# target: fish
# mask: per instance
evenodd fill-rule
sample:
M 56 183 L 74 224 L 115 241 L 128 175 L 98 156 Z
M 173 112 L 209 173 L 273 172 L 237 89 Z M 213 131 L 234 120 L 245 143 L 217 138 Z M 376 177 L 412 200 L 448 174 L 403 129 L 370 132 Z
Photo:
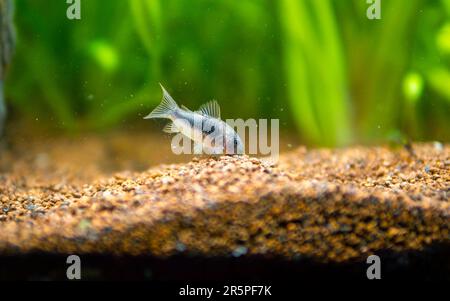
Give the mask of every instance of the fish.
M 180 133 L 190 139 L 194 142 L 194 153 L 204 153 L 212 155 L 237 155 L 244 154 L 244 146 L 240 137 L 232 127 L 225 122 L 221 120 L 220 106 L 216 100 L 209 101 L 201 106 L 198 110 L 192 111 L 184 106 L 179 106 L 165 88 L 160 84 L 163 94 L 161 103 L 150 113 L 143 119 L 150 119 L 159 118 L 168 119 L 171 121 L 164 127 L 163 131 L 167 133 Z

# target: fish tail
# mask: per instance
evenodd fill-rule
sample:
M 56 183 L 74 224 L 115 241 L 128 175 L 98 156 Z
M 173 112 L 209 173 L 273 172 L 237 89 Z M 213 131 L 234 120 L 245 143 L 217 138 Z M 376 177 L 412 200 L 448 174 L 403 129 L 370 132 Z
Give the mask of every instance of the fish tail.
M 163 98 L 161 102 L 151 113 L 147 115 L 144 119 L 161 118 L 170 118 L 170 117 L 173 113 L 175 111 L 179 108 L 176 102 L 175 101 L 169 94 L 161 84 L 159 85 L 161 86 L 163 93 Z

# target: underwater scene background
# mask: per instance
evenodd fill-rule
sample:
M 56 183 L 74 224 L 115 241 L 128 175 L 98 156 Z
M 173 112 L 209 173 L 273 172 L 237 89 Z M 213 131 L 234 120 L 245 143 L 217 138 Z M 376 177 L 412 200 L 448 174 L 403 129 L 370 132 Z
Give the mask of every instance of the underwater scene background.
M 44 127 L 70 134 L 150 125 L 141 119 L 161 100 L 160 82 L 169 89 L 176 100 L 190 108 L 195 108 L 211 99 L 217 99 L 221 106 L 224 118 L 280 118 L 280 129 L 297 138 L 301 143 L 319 146 L 340 146 L 349 144 L 430 140 L 449 141 L 450 134 L 450 0 L 390 0 L 381 2 L 381 19 L 370 20 L 366 15 L 369 4 L 359 0 L 331 1 L 310 1 L 208 0 L 184 1 L 178 0 L 82 1 L 81 20 L 68 20 L 66 16 L 67 5 L 65 1 L 17 0 L 15 4 L 15 18 L 17 37 L 17 48 L 5 86 L 9 111 L 9 129 L 24 119 L 29 127 Z
M 158 291 L 180 295 L 185 284 L 201 286 L 191 280 L 263 283 L 274 287 L 274 295 L 282 291 L 303 294 L 305 281 L 343 280 L 368 279 L 405 280 L 450 280 L 450 0 L 72 0 L 0 0 L 0 280 L 155 280 Z M 255 151 L 242 154 L 222 153 L 225 140 L 241 150 L 247 138 L 213 116 L 255 122 L 243 129 Z M 190 152 L 176 153 L 173 141 L 187 136 L 218 152 L 198 154 Z M 182 104 L 193 111 L 214 98 L 218 102 L 201 107 L 202 114 L 180 110 Z M 214 128 L 232 135 L 213 141 Z M 178 280 L 173 286 L 160 285 L 167 280 Z M 188 135 L 192 127 L 201 139 Z M 144 120 L 145 116 L 167 119 Z M 159 83 L 167 89 L 164 98 Z M 270 137 L 270 147 L 262 139 Z

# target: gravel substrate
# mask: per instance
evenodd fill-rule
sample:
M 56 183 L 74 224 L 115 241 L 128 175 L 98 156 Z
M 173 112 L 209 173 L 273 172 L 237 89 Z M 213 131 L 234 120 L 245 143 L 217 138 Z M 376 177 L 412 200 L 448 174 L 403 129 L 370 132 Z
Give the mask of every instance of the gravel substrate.
M 0 254 L 10 255 L 27 253 L 149 255 L 157 257 L 184 255 L 232 257 L 251 256 L 275 257 L 287 259 L 312 258 L 320 262 L 343 262 L 361 259 L 380 250 L 389 250 L 393 252 L 420 251 L 434 245 L 446 245 L 450 243 L 450 146 L 437 143 L 413 145 L 411 149 L 379 147 L 361 147 L 336 150 L 309 150 L 301 148 L 283 155 L 277 165 L 246 156 L 227 156 L 216 158 L 197 158 L 188 163 L 158 166 L 142 172 L 124 172 L 108 175 L 93 169 L 88 184 L 83 184 L 83 166 L 62 168 L 50 172 L 48 168 L 27 170 L 27 161 L 15 158 L 14 167 L 0 174 Z M 5 154 L 2 160 L 11 160 L 11 155 Z M 47 154 L 45 160 L 52 161 L 52 154 Z

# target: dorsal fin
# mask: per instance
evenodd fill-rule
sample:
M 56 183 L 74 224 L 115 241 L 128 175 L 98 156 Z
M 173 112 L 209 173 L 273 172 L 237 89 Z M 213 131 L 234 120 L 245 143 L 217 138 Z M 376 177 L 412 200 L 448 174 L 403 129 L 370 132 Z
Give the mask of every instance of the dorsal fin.
M 203 115 L 219 119 L 221 118 L 220 107 L 216 100 L 213 100 L 206 103 L 201 106 L 200 107 L 197 112 Z

